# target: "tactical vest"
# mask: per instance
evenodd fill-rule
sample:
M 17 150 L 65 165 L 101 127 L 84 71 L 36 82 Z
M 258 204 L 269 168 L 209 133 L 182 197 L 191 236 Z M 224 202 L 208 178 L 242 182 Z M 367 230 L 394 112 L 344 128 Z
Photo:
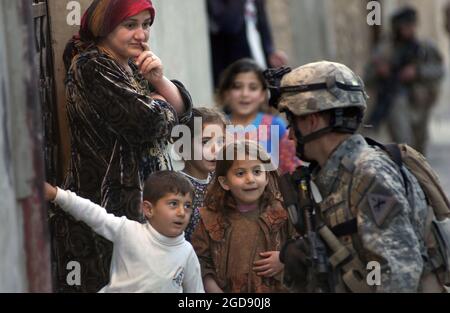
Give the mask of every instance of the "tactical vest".
M 364 178 L 358 189 L 352 186 L 353 173 L 355 169 L 355 162 L 358 155 L 354 154 L 353 158 L 345 157 L 341 163 L 342 168 L 339 183 L 347 192 L 333 192 L 319 204 L 323 221 L 328 226 L 320 228 L 319 233 L 332 251 L 330 262 L 335 274 L 335 292 L 372 292 L 376 289 L 368 285 L 366 279 L 368 272 L 366 268 L 367 262 L 374 261 L 372 256 L 365 256 L 362 243 L 358 235 L 356 215 L 357 198 L 365 192 L 364 188 L 370 185 L 370 178 Z M 420 292 L 439 292 L 448 291 L 446 286 L 449 282 L 449 255 L 448 243 L 438 224 L 440 220 L 435 218 L 435 208 L 430 205 L 429 193 L 423 185 L 424 178 L 417 177 L 417 170 L 410 168 L 411 160 L 408 161 L 405 156 L 405 164 L 410 171 L 417 179 L 427 197 L 430 208 L 425 229 L 425 242 L 429 258 L 425 261 L 426 265 L 419 288 Z M 442 205 L 436 215 L 440 217 L 448 216 L 446 212 L 442 212 Z M 399 168 L 402 177 L 406 179 L 403 171 Z M 410 183 L 405 180 L 405 184 Z
M 350 292 L 363 293 L 372 292 L 375 290 L 367 284 L 366 279 L 367 273 L 365 263 L 367 265 L 365 256 L 361 254 L 364 251 L 358 235 L 357 228 L 356 211 L 352 210 L 351 199 L 352 192 L 351 187 L 355 160 L 345 157 L 341 163 L 344 169 L 339 178 L 339 184 L 345 188 L 337 188 L 337 190 L 347 190 L 347 192 L 334 192 L 327 196 L 319 205 L 321 212 L 321 218 L 328 227 L 322 227 L 318 232 L 331 250 L 333 250 L 329 260 L 335 274 L 333 278 L 335 292 Z

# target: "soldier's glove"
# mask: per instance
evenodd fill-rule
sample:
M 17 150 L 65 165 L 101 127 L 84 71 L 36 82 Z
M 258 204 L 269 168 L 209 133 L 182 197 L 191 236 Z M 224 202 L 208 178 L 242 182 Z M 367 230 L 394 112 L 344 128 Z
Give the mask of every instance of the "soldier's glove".
M 302 237 L 288 240 L 283 246 L 280 252 L 280 261 L 285 265 L 284 272 L 284 284 L 292 291 L 302 292 L 306 290 L 308 269 L 312 266 L 310 255 L 310 250 L 308 242 Z

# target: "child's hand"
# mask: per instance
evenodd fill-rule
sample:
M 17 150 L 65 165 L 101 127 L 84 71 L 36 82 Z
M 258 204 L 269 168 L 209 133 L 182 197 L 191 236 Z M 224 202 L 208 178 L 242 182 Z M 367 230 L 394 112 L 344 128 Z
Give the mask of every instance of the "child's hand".
M 56 187 L 53 186 L 45 182 L 44 189 L 45 200 L 48 201 L 53 201 L 56 197 L 57 191 Z
M 270 251 L 266 252 L 263 252 L 259 255 L 265 259 L 258 260 L 253 263 L 254 265 L 253 270 L 257 272 L 257 275 L 267 277 L 272 277 L 280 273 L 284 269 L 284 265 L 280 262 L 279 257 L 279 251 Z
M 152 84 L 154 85 L 161 81 L 164 78 L 163 73 L 163 66 L 160 58 L 155 55 L 150 49 L 149 45 L 146 43 L 141 43 L 144 51 L 140 54 L 136 61 L 136 64 L 139 68 L 140 73 Z

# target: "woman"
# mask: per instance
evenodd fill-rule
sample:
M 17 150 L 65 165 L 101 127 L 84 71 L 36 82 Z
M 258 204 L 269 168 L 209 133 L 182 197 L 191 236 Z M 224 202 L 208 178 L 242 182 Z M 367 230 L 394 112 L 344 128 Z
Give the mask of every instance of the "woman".
M 192 105 L 190 95 L 181 83 L 164 78 L 161 60 L 151 52 L 147 44 L 151 25 L 154 21 L 155 13 L 151 0 L 95 0 L 83 16 L 79 34 L 68 43 L 64 56 L 67 72 L 66 84 L 68 117 L 70 125 L 72 150 L 69 170 L 64 187 L 105 207 L 110 213 L 136 220 L 142 220 L 142 213 L 139 208 L 143 183 L 150 173 L 171 167 L 166 148 L 172 127 L 189 119 Z M 57 209 L 50 218 L 53 240 L 53 250 L 57 268 L 57 291 L 82 291 L 93 292 L 108 283 L 108 278 L 112 247 L 109 241 L 95 235 L 84 224 L 78 223 Z M 81 286 L 68 286 L 66 265 L 71 261 L 78 261 L 81 266 Z

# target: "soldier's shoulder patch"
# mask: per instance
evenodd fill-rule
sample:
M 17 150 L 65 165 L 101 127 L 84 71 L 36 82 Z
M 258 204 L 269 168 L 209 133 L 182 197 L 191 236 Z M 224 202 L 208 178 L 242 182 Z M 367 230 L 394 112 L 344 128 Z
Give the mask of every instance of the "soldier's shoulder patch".
M 367 196 L 369 207 L 372 213 L 375 222 L 380 228 L 384 224 L 388 216 L 394 213 L 398 209 L 396 205 L 398 204 L 397 199 L 393 196 L 384 195 L 375 193 L 369 193 Z

